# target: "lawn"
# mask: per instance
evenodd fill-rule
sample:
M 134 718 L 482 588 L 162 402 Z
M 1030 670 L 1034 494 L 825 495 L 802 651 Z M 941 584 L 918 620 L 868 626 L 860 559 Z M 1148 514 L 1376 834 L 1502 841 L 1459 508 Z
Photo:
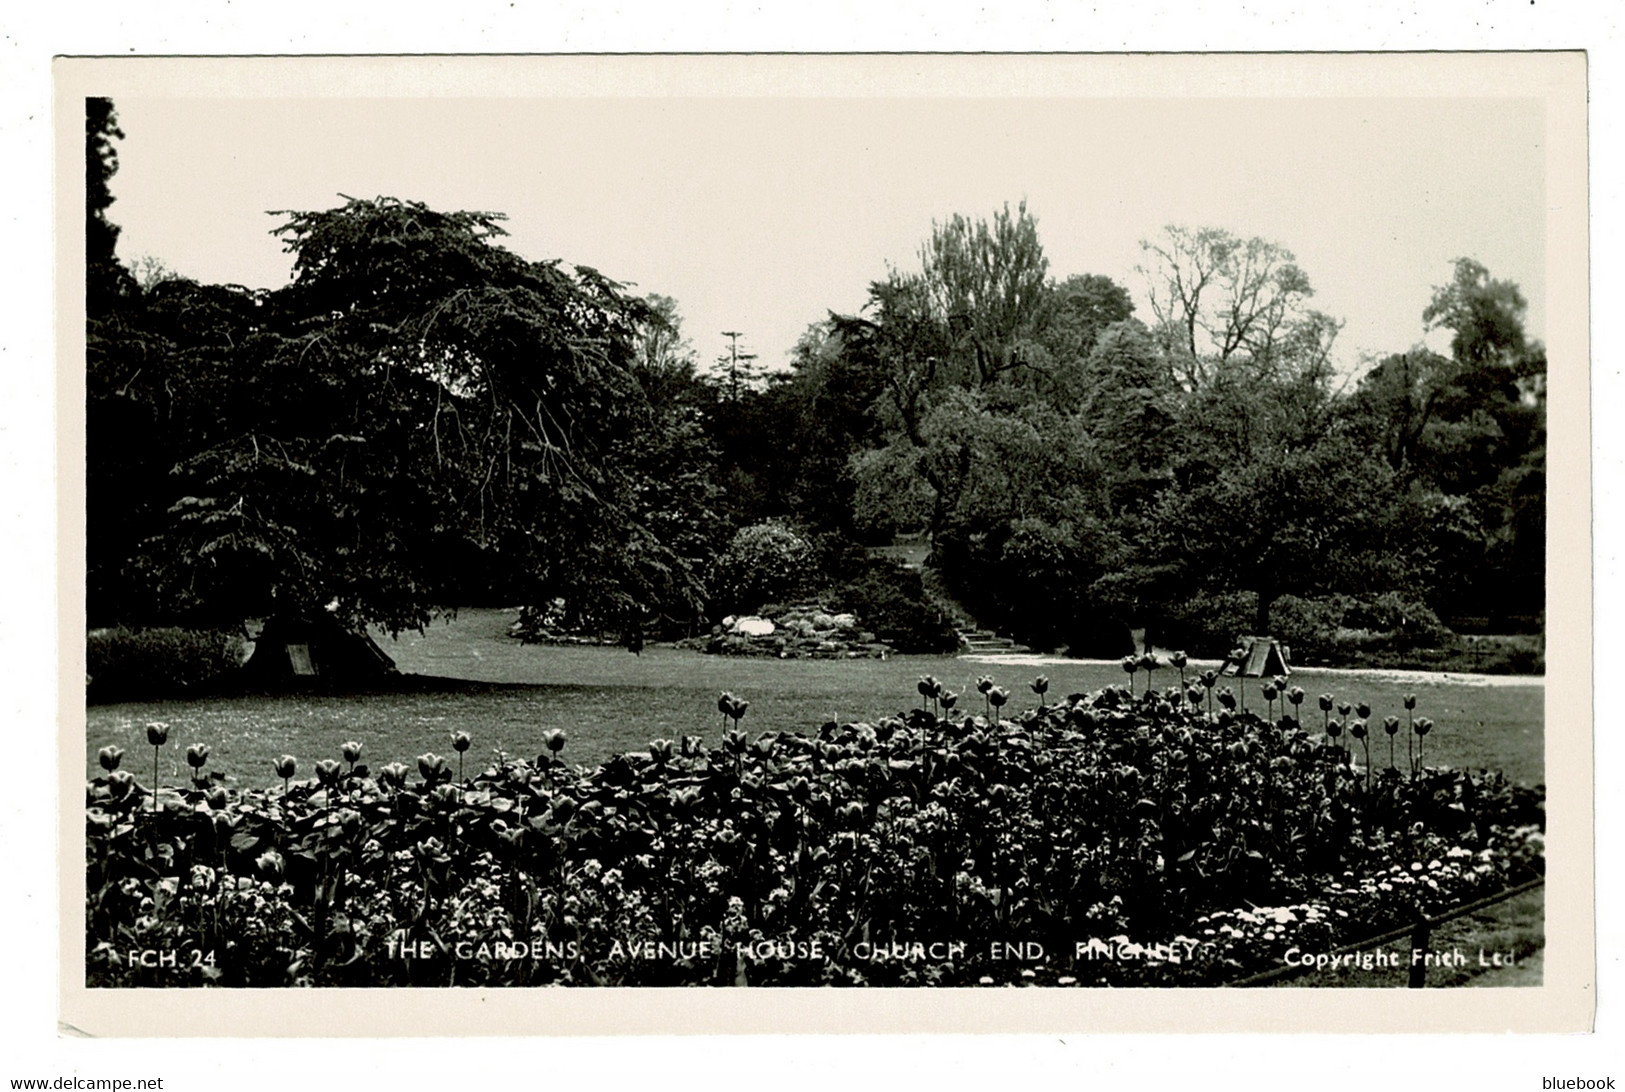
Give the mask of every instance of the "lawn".
M 209 769 L 227 774 L 229 785 L 262 786 L 277 782 L 271 761 L 283 752 L 297 756 L 303 778 L 320 758 L 337 758 L 341 742 L 361 741 L 366 762 L 406 761 L 429 750 L 454 758 L 448 736 L 459 729 L 473 735 L 468 765 L 488 761 L 497 751 L 534 758 L 548 729 L 563 728 L 570 738 L 562 757 L 576 764 L 595 764 L 616 753 L 645 749 L 651 739 L 698 735 L 714 745 L 725 728 L 715 700 L 726 689 L 751 702 L 743 729 L 810 731 L 824 721 L 872 720 L 920 704 L 914 683 L 931 673 L 962 694 L 961 709 L 982 712 L 974 680 L 986 673 L 1013 692 L 1006 715 L 1037 704 L 1027 682 L 1040 673 L 1050 678 L 1049 700 L 1128 681 L 1120 666 L 1093 662 L 916 656 L 847 661 L 734 659 L 666 648 L 647 648 L 638 656 L 616 648 L 524 646 L 505 637 L 510 611 L 468 610 L 420 635 L 381 641 L 403 672 L 467 681 L 437 691 L 347 696 L 235 697 L 94 706 L 87 709 L 87 772 L 96 770 L 96 750 L 111 743 L 128 748 L 127 769 L 152 769 L 144 725 L 157 719 L 171 725 L 170 743 L 160 751 L 160 777 L 167 785 L 184 781 L 184 749 L 197 741 L 210 745 Z M 1306 728 L 1322 722 L 1314 696 L 1325 693 L 1373 705 L 1373 762 L 1387 763 L 1387 740 L 1379 730 L 1383 715 L 1405 716 L 1402 695 L 1417 694 L 1416 716 L 1430 716 L 1436 726 L 1426 741 L 1428 764 L 1502 770 L 1516 782 L 1543 782 L 1543 685 L 1538 679 L 1302 669 L 1292 679 L 1310 695 L 1301 710 Z M 1164 668 L 1153 677 L 1158 687 L 1178 682 L 1177 672 Z M 1263 709 L 1256 680 L 1247 684 L 1249 708 Z M 1398 763 L 1405 765 L 1404 733 L 1396 739 Z

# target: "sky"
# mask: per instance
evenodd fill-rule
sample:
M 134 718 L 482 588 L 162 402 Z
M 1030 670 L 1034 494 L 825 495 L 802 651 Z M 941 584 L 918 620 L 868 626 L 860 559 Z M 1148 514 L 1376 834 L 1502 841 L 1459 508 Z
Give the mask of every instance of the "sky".
M 768 367 L 781 367 L 809 323 L 864 307 L 868 285 L 892 268 L 914 269 L 933 224 L 957 213 L 983 218 L 1025 199 L 1056 277 L 1102 273 L 1130 289 L 1148 319 L 1140 244 L 1170 224 L 1219 227 L 1284 244 L 1317 289 L 1311 305 L 1345 321 L 1336 360 L 1348 372 L 1372 355 L 1403 350 L 1423 339 L 1422 311 L 1458 256 L 1474 257 L 1525 293 L 1530 334 L 1545 333 L 1545 119 L 1539 100 L 1486 97 L 836 97 L 728 96 L 391 98 L 115 97 L 123 132 L 110 218 L 122 227 L 118 253 L 127 261 L 146 256 L 197 280 L 273 288 L 287 282 L 291 259 L 269 232 L 280 221 L 268 211 L 334 208 L 346 196 L 415 199 L 437 208 L 505 212 L 509 247 L 527 257 L 588 265 L 643 292 L 672 296 L 702 364 L 726 352 L 729 329 Z

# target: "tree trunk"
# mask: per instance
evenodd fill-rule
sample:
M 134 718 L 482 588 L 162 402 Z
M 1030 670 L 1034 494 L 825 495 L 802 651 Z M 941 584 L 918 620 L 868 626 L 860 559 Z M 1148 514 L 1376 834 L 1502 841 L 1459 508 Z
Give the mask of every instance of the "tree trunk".
M 1254 624 L 1255 626 L 1254 636 L 1264 637 L 1271 636 L 1270 629 L 1270 614 L 1273 603 L 1278 596 L 1274 591 L 1259 590 L 1257 594 L 1257 604 Z

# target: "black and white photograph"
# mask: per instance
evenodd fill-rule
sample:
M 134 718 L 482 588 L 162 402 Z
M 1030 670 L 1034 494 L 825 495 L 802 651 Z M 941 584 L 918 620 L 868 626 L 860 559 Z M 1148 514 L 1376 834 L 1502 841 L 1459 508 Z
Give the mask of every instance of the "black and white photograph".
M 58 179 L 64 325 L 61 495 L 80 520 L 62 597 L 63 741 L 63 992 L 90 1013 L 284 990 L 279 1010 L 356 988 L 517 1003 L 531 987 L 568 988 L 583 1013 L 631 988 L 711 987 L 706 1003 L 772 1012 L 776 996 L 891 1021 L 903 988 L 926 1024 L 950 1004 L 1065 1014 L 1116 996 L 1305 1011 L 1330 1024 L 1342 991 L 1391 991 L 1385 1021 L 1494 1011 L 1477 1029 L 1586 1025 L 1592 977 L 1588 576 L 1556 564 L 1564 535 L 1588 527 L 1583 54 L 1413 56 L 817 57 L 70 60 L 58 63 L 58 159 L 84 175 Z

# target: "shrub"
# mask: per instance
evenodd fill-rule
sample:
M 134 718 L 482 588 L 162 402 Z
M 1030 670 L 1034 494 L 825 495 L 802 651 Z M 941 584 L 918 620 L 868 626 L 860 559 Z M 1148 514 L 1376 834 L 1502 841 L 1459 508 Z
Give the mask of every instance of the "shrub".
M 1289 647 L 1295 663 L 1322 662 L 1334 656 L 1339 648 L 1339 633 L 1347 601 L 1341 597 L 1308 598 L 1288 595 L 1279 597 L 1270 607 L 1271 634 Z
M 949 617 L 929 599 L 920 573 L 899 563 L 878 560 L 871 563 L 862 576 L 843 585 L 834 592 L 833 598 L 857 616 L 862 625 L 895 650 L 904 653 L 946 653 L 955 651 L 959 644 L 958 633 Z
M 944 529 L 934 541 L 938 570 L 950 591 L 983 624 L 1036 649 L 1053 649 L 1065 645 L 1073 655 L 1102 656 L 1120 654 L 1133 648 L 1128 629 L 1112 614 L 1109 599 L 1096 594 L 1101 576 L 1098 558 L 1107 549 L 1099 525 L 1067 521 L 1056 525 L 1036 518 L 995 523 L 986 529 L 963 524 Z
M 99 702 L 132 700 L 188 694 L 219 679 L 242 664 L 247 648 L 246 641 L 239 635 L 224 631 L 157 628 L 135 630 L 120 628 L 93 630 L 87 636 L 87 698 Z
M 813 561 L 824 578 L 837 584 L 859 579 L 864 576 L 870 565 L 869 553 L 863 544 L 840 532 L 826 532 L 812 537 Z
M 1341 624 L 1347 628 L 1367 630 L 1390 635 L 1391 647 L 1402 650 L 1437 646 L 1448 643 L 1455 636 L 1426 603 L 1397 592 L 1385 592 L 1369 599 L 1351 600 L 1344 611 Z
M 783 524 L 770 521 L 746 527 L 737 532 L 727 548 L 716 561 L 711 580 L 711 613 L 716 616 L 753 611 L 769 601 L 784 601 L 796 598 L 816 583 L 819 574 L 813 548 L 808 541 Z
M 1256 596 L 1249 592 L 1201 592 L 1170 603 L 1150 634 L 1152 640 L 1158 647 L 1181 649 L 1200 658 L 1224 658 L 1236 645 L 1238 637 L 1252 633 L 1256 614 Z

